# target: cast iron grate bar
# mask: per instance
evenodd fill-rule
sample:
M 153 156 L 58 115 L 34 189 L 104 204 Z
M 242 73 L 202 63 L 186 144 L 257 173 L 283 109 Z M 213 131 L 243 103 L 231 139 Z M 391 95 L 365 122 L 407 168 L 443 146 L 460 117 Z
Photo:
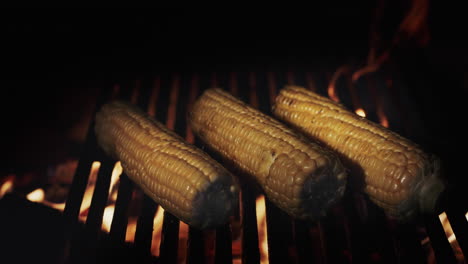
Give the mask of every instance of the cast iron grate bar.
M 113 245 L 121 245 L 125 243 L 128 220 L 129 215 L 128 215 L 130 203 L 132 198 L 134 187 L 133 183 L 123 171 L 120 177 L 119 185 L 113 218 L 110 231 L 110 240 Z M 154 116 L 155 105 L 154 104 L 158 98 L 159 88 L 159 81 L 156 77 L 152 85 L 151 89 L 151 94 L 148 101 L 148 111 L 150 115 Z M 126 91 L 131 91 L 131 89 L 127 89 Z
M 162 263 L 176 263 L 178 254 L 179 225 L 179 220 L 167 211 L 164 211 L 163 223 L 160 248 L 160 258 Z M 165 121 L 166 125 L 169 129 L 174 130 L 176 114 L 176 105 L 180 87 L 178 81 L 173 79 L 177 76 L 170 74 L 165 74 L 161 81 L 161 91 L 167 91 L 167 97 L 162 101 L 167 104 L 163 107 L 162 105 L 160 109 L 167 111 L 164 119 L 156 119 L 158 120 Z
M 423 262 L 428 258 L 421 244 L 421 237 L 427 233 L 437 261 L 443 263 L 456 263 L 455 257 L 437 215 L 425 216 L 423 226 L 419 222 L 402 224 L 386 217 L 382 210 L 373 204 L 364 196 L 347 192 L 344 199 L 325 217 L 316 222 L 293 220 L 266 199 L 266 215 L 269 263 L 312 263 L 387 262 Z M 195 138 L 186 121 L 187 113 L 194 101 L 205 89 L 216 86 L 228 90 L 236 96 L 267 114 L 271 115 L 271 106 L 278 91 L 287 84 L 303 86 L 324 96 L 328 95 L 327 87 L 331 77 L 331 73 L 308 70 L 271 68 L 266 71 L 242 71 L 193 74 L 176 74 L 164 73 L 152 79 L 139 77 L 135 81 L 123 80 L 112 89 L 105 89 L 96 105 L 96 109 L 112 98 L 128 99 L 147 111 L 158 120 L 190 142 L 203 149 L 228 168 L 234 170 Z M 127 249 L 129 244 L 125 242 L 130 207 L 134 198 L 141 190 L 132 183 L 125 174 L 121 175 L 110 232 L 108 236 L 101 232 L 102 219 L 109 193 L 110 179 L 115 162 L 107 157 L 97 146 L 92 123 L 71 188 L 64 213 L 68 226 L 68 237 L 71 244 L 68 254 L 72 262 L 93 261 L 98 250 L 107 250 L 107 255 L 113 252 L 105 247 Z M 186 260 L 187 263 L 223 263 L 232 261 L 235 248 L 232 222 L 218 228 L 214 231 L 202 231 L 189 227 L 187 241 L 178 233 L 182 224 L 168 212 L 164 213 L 159 259 L 151 255 L 153 235 L 153 222 L 158 205 L 145 195 L 140 202 L 140 208 L 132 251 L 141 262 L 150 263 L 158 260 L 164 263 L 174 263 Z M 335 80 L 335 94 L 343 104 L 351 110 L 362 108 L 370 120 L 385 125 L 407 137 L 412 138 L 413 132 L 408 123 L 414 115 L 405 115 L 401 112 L 408 110 L 408 99 L 400 86 L 395 84 L 398 80 L 376 74 L 363 77 L 353 84 L 348 72 Z M 240 221 L 242 263 L 260 263 L 260 256 L 256 208 L 256 198 L 260 193 L 255 186 L 245 183 L 245 175 L 241 176 L 241 194 L 239 215 L 234 218 Z M 79 222 L 79 212 L 93 160 L 101 163 L 87 219 L 83 230 Z M 452 204 L 446 211 L 462 250 L 466 255 L 467 223 L 463 210 Z
M 134 241 L 135 247 L 136 248 L 140 263 L 149 263 L 151 260 L 151 249 L 152 241 L 153 221 L 158 205 L 150 198 L 145 194 L 143 194 L 143 198 L 141 202 L 141 208 L 137 222 Z M 150 112 L 149 106 L 150 106 L 149 100 L 152 94 L 152 86 L 151 79 L 145 78 L 138 81 L 139 95 L 137 101 L 140 108 Z M 143 192 L 140 189 L 139 192 Z
M 451 224 L 453 230 L 456 235 L 457 242 L 460 246 L 461 250 L 466 258 L 468 255 L 468 220 L 465 215 L 468 213 L 467 209 L 463 210 L 463 208 L 452 206 L 446 211 L 449 220 Z
M 425 217 L 425 223 L 427 228 L 427 232 L 430 238 L 431 243 L 434 250 L 435 257 L 438 263 L 456 263 L 457 261 L 453 253 L 453 251 L 446 237 L 443 229 L 437 216 L 430 215 Z
M 289 263 L 294 262 L 297 254 L 291 246 L 293 239 L 291 218 L 284 212 L 277 207 L 267 198 L 265 200 L 268 243 L 268 251 L 270 263 Z M 278 89 L 286 84 L 286 76 L 283 76 L 272 71 L 269 75 L 268 81 L 269 91 L 270 105 L 274 103 L 273 100 L 276 96 Z M 251 75 L 247 88 L 248 87 L 252 90 L 250 104 L 255 106 L 261 110 L 264 110 L 266 114 L 271 115 L 271 111 L 269 106 L 260 108 L 258 105 L 257 83 L 257 79 L 263 79 L 261 78 L 255 78 L 255 75 Z
M 195 228 L 189 227 L 188 233 L 187 250 L 187 263 L 207 263 L 207 259 L 205 259 L 206 254 L 204 235 L 203 231 L 199 230 Z M 181 122 L 186 124 L 187 120 L 187 112 L 191 107 L 193 103 L 198 96 L 199 90 L 199 76 L 196 74 L 187 75 L 186 82 L 182 86 L 186 89 L 182 89 L 184 94 L 188 95 L 188 101 L 184 104 L 185 110 L 181 109 L 180 114 L 180 118 Z M 186 129 L 182 132 L 185 133 L 186 139 L 189 143 L 197 145 L 193 133 L 188 125 L 180 124 L 185 126 L 183 129 Z

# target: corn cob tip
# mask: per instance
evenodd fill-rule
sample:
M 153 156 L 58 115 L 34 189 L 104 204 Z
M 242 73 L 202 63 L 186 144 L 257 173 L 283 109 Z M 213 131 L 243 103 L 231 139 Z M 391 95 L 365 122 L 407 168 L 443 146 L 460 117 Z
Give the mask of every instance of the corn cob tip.
M 303 186 L 301 195 L 302 199 L 302 205 L 305 215 L 301 218 L 308 218 L 306 219 L 316 220 L 326 215 L 330 208 L 342 198 L 344 194 L 346 183 L 346 173 L 343 169 L 341 172 L 331 171 L 318 173 L 320 174 L 319 179 L 312 177 L 305 181 Z
M 424 184 L 421 189 L 419 197 L 419 205 L 421 213 L 434 213 L 440 196 L 445 189 L 445 185 L 439 178 L 433 177 L 423 183 Z
M 185 141 L 179 136 L 148 115 L 136 106 L 122 101 L 114 101 L 103 105 L 96 115 L 95 129 L 97 143 L 109 156 L 121 161 L 124 172 L 134 182 L 150 197 L 163 208 L 185 223 L 197 228 L 204 228 L 217 226 L 226 222 L 238 203 L 238 188 L 237 182 L 233 175 L 205 153 Z
M 372 201 L 385 210 L 388 215 L 402 221 L 412 220 L 418 213 L 434 213 L 441 195 L 445 187 L 443 182 L 440 178 L 438 159 L 427 154 L 416 144 L 389 130 L 364 118 L 359 117 L 338 103 L 300 87 L 288 86 L 281 90 L 272 108 L 273 113 L 279 118 L 297 128 L 312 138 L 320 141 L 338 153 L 353 175 L 349 180 L 359 183 L 358 189 L 362 187 Z
M 419 190 L 419 194 L 418 199 L 420 212 L 425 213 L 433 213 L 435 212 L 438 201 L 441 194 L 445 189 L 445 185 L 443 181 L 439 178 L 440 172 L 440 163 L 438 159 L 433 159 L 433 167 L 431 172 L 428 178 L 422 181 L 421 186 Z
M 231 216 L 238 205 L 239 188 L 237 182 L 231 181 L 232 177 L 228 175 L 225 177 L 220 177 L 216 180 L 208 185 L 205 191 L 197 193 L 197 194 L 193 202 L 193 217 L 191 220 L 190 224 L 201 229 L 212 228 L 218 226 L 227 222 L 229 217 Z
M 388 212 L 389 216 L 396 217 L 396 219 L 402 222 L 411 221 L 417 214 L 431 214 L 436 213 L 437 208 L 441 195 L 445 189 L 445 183 L 440 177 L 440 163 L 438 159 L 433 156 L 430 157 L 425 170 L 421 172 L 422 179 L 416 183 L 413 187 L 412 195 L 398 206 L 394 212 L 390 211 Z

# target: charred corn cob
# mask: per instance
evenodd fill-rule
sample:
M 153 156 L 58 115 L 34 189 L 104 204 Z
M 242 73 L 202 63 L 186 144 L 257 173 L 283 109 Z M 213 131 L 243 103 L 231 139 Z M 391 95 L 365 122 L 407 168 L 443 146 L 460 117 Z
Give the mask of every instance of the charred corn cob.
M 98 143 L 108 155 L 121 161 L 123 169 L 129 177 L 140 186 L 143 191 L 166 210 L 188 224 L 200 228 L 212 227 L 224 223 L 237 204 L 238 190 L 236 180 L 228 171 L 202 151 L 187 143 L 180 137 L 162 125 L 134 106 L 124 102 L 116 101 L 103 106 L 96 116 L 95 130 Z
M 196 101 L 190 114 L 190 123 L 195 133 L 211 148 L 237 167 L 254 178 L 264 190 L 268 198 L 280 208 L 295 217 L 315 219 L 324 214 L 326 210 L 343 195 L 346 182 L 346 175 L 345 170 L 338 158 L 329 151 L 300 136 L 276 120 L 256 110 L 220 89 L 209 89 Z
M 274 115 L 299 129 L 312 138 L 320 141 L 327 146 L 339 153 L 343 161 L 351 170 L 352 176 L 349 182 L 356 181 L 374 202 L 385 210 L 388 214 L 401 219 L 411 218 L 417 211 L 431 212 L 434 208 L 436 201 L 444 186 L 438 175 L 438 160 L 425 153 L 414 143 L 385 128 L 351 112 L 341 105 L 300 87 L 289 86 L 280 91 L 273 109 Z

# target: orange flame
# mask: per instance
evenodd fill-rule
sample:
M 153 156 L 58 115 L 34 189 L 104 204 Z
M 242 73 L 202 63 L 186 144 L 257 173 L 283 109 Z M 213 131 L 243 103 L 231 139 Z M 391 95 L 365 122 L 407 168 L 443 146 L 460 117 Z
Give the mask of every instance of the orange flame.
M 65 202 L 61 203 L 56 203 L 48 201 L 45 198 L 45 191 L 41 188 L 40 188 L 33 190 L 33 191 L 26 195 L 26 197 L 29 201 L 34 202 L 40 203 L 60 211 L 63 211 L 65 207 Z
M 340 101 L 336 91 L 336 83 L 341 75 L 342 75 L 348 72 L 348 67 L 346 66 L 341 66 L 335 71 L 329 83 L 327 91 L 329 96 L 333 101 L 338 102 Z
M 185 223 L 181 221 L 179 223 L 179 234 L 178 249 L 179 253 L 178 254 L 178 263 L 186 263 L 187 253 L 188 232 L 188 225 Z
M 256 200 L 256 206 L 257 224 L 258 236 L 259 240 L 260 258 L 262 264 L 264 264 L 269 263 L 268 242 L 266 222 L 266 212 L 265 199 L 264 195 L 260 195 Z
M 117 199 L 117 189 L 116 187 L 123 169 L 122 170 L 121 162 L 117 161 L 114 166 L 111 176 L 111 178 L 109 188 L 109 195 L 106 208 L 105 209 L 103 214 L 103 218 L 102 222 L 101 229 L 107 232 L 109 232 L 112 223 L 114 211 L 115 211 L 115 202 Z
M 40 202 L 44 201 L 45 193 L 43 189 L 39 188 L 31 192 L 26 196 L 27 199 L 33 202 Z
M 102 230 L 109 232 L 111 225 L 115 208 L 115 203 L 117 196 L 117 189 L 116 187 L 123 169 L 120 162 L 117 161 L 112 172 L 109 189 L 109 196 L 107 206 L 104 211 L 102 225 Z M 87 211 L 90 206 L 96 182 L 98 172 L 101 165 L 100 161 L 94 161 L 92 164 L 87 186 L 83 198 L 82 204 L 80 208 L 80 221 L 86 221 L 87 215 Z M 65 202 L 61 203 L 57 203 L 51 202 L 46 199 L 46 195 L 44 189 L 38 188 L 26 195 L 26 198 L 30 201 L 40 203 L 58 210 L 63 211 L 65 207 Z M 0 189 L 0 195 L 12 190 L 13 185 L 13 178 L 11 178 L 2 185 Z M 130 231 L 134 236 L 135 228 L 130 228 Z M 133 218 L 133 223 L 136 227 L 136 218 Z M 130 219 L 128 223 L 132 224 L 132 219 Z
M 381 56 L 374 60 L 375 59 L 370 59 L 367 65 L 359 69 L 352 74 L 352 82 L 356 82 L 363 76 L 370 73 L 377 72 L 380 67 L 380 66 L 388 60 L 390 55 L 388 50 L 381 55 Z M 371 48 L 371 54 L 373 48 Z
M 447 238 L 454 252 L 456 257 L 460 262 L 460 263 L 464 263 L 464 257 L 460 247 L 458 243 L 454 232 L 449 221 L 445 212 L 444 212 L 439 215 L 439 219 L 442 225 L 445 232 Z
M 55 209 L 63 212 L 66 204 L 65 202 L 61 203 L 55 203 L 44 200 L 43 203 L 44 204 Z
M 328 94 L 330 98 L 331 99 L 336 102 L 339 102 L 340 101 L 337 95 L 335 87 L 335 83 L 334 82 L 330 82 L 329 86 L 328 87 Z
M 13 182 L 14 178 L 13 176 L 9 176 L 6 181 L 0 186 L 0 198 L 1 198 L 6 194 L 12 191 L 13 189 Z
M 388 128 L 389 126 L 389 122 L 386 116 L 384 115 L 379 115 L 380 123 L 382 126 Z
M 128 242 L 134 242 L 135 238 L 136 229 L 137 223 L 137 217 L 129 217 L 127 225 L 125 241 Z
M 80 209 L 80 220 L 84 222 L 86 221 L 87 215 L 88 214 L 83 214 L 90 206 L 95 186 L 98 172 L 100 168 L 101 164 L 99 161 L 93 161 L 90 173 L 88 180 L 88 183 L 85 191 Z
M 121 175 L 123 171 L 123 169 L 120 161 L 117 161 L 114 166 L 112 173 L 111 178 L 109 189 L 109 199 L 108 203 L 111 202 L 115 202 L 117 198 L 117 189 L 116 187 L 119 181 Z
M 154 256 L 159 256 L 160 254 L 161 233 L 163 223 L 164 209 L 160 206 L 159 205 L 153 222 L 153 236 L 151 248 L 151 251 Z
M 377 7 L 374 20 L 371 26 L 370 39 L 370 49 L 368 55 L 367 64 L 352 75 L 352 81 L 355 82 L 364 75 L 378 71 L 381 66 L 387 61 L 389 60 L 391 54 L 395 48 L 403 42 L 407 42 L 420 46 L 424 46 L 428 44 L 430 37 L 428 22 L 429 8 L 429 0 L 413 0 L 409 2 L 409 9 L 405 12 L 404 17 L 395 33 L 391 42 L 385 45 L 381 40 L 384 39 L 379 33 L 377 29 L 377 24 L 382 23 L 381 19 L 384 15 L 385 5 L 381 4 Z M 384 49 L 378 56 L 378 49 Z M 379 2 L 384 4 L 384 1 Z
M 115 204 L 114 206 L 113 204 L 106 207 L 103 214 L 102 229 L 107 232 L 111 231 L 110 230 L 111 225 L 115 208 Z
M 366 117 L 366 113 L 365 112 L 362 108 L 359 108 L 355 110 L 355 113 L 360 116 L 362 117 Z

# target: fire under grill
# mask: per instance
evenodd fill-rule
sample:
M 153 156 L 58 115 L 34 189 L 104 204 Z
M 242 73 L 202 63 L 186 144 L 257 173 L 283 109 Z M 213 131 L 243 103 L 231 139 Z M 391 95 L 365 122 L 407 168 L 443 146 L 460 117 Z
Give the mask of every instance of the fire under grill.
M 435 260 L 439 263 L 458 263 L 457 253 L 467 255 L 468 243 L 466 209 L 457 202 L 444 202 L 438 215 L 427 215 L 414 223 L 399 223 L 389 218 L 362 194 L 347 192 L 341 202 L 318 222 L 295 221 L 267 200 L 259 190 L 245 183 L 241 183 L 240 207 L 229 223 L 214 230 L 203 231 L 188 227 L 156 204 L 131 182 L 116 162 L 105 155 L 97 145 L 92 124 L 72 182 L 64 212 L 68 240 L 65 249 L 65 258 L 70 263 L 125 261 L 129 263 L 223 263 L 395 263 L 423 263 Z M 152 74 L 118 81 L 103 90 L 95 109 L 111 99 L 121 99 L 133 102 L 188 141 L 205 150 L 223 164 L 222 160 L 207 149 L 192 133 L 186 122 L 187 113 L 195 99 L 207 88 L 218 87 L 225 89 L 265 113 L 270 114 L 271 105 L 278 91 L 286 84 L 300 85 L 340 102 L 360 115 L 389 128 L 409 138 L 413 138 L 422 132 L 422 124 L 404 86 L 394 78 L 380 74 L 365 75 L 354 82 L 346 70 L 333 73 L 295 70 L 247 71 L 198 73 L 170 73 Z M 441 222 L 449 220 L 456 238 L 448 239 Z M 83 203 L 89 203 L 86 219 L 81 218 Z M 88 189 L 91 181 L 95 189 Z M 456 242 L 458 251 L 453 249 Z

